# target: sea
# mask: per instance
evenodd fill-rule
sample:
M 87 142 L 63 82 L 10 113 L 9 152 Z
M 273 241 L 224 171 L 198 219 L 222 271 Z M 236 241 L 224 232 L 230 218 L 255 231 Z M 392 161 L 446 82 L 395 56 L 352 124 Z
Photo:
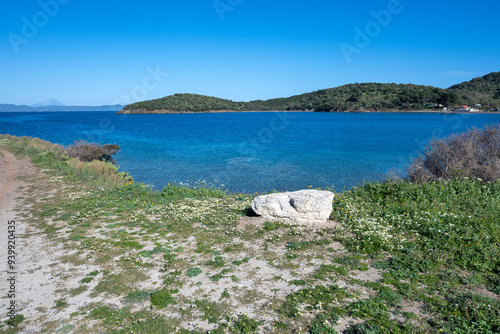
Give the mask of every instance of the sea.
M 103 144 L 118 144 L 122 149 L 114 156 L 121 171 L 127 172 L 134 177 L 135 182 L 143 183 L 157 189 L 172 183 L 198 186 L 203 185 L 225 189 L 232 193 L 262 193 L 270 191 L 291 191 L 311 188 L 332 189 L 336 191 L 343 191 L 367 182 L 380 181 L 393 174 L 404 175 L 404 171 L 415 157 L 422 153 L 430 140 L 442 139 L 452 134 L 463 132 L 473 127 L 480 127 L 500 122 L 500 114 L 385 113 L 260 112 L 167 114 L 157 115 L 122 115 L 111 112 L 102 111 L 98 112 L 0 112 L 0 134 L 37 137 L 63 145 L 70 145 L 80 139 Z

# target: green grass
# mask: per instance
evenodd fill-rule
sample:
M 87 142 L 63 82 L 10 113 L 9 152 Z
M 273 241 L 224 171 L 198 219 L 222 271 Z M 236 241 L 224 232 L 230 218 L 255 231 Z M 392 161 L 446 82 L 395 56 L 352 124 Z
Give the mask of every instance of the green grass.
M 13 319 L 11 319 L 4 321 L 5 324 L 12 327 L 17 327 L 21 322 L 25 320 L 25 317 L 21 314 L 16 314 Z
M 171 304 L 175 304 L 175 297 L 172 296 L 172 294 L 178 292 L 175 290 L 169 290 L 164 289 L 156 291 L 155 291 L 151 293 L 151 304 L 159 309 L 164 308 Z
M 194 277 L 202 273 L 202 270 L 200 268 L 196 267 L 192 268 L 189 268 L 186 273 L 187 276 L 190 277 Z
M 286 226 L 283 222 L 278 221 L 274 222 L 270 221 L 266 221 L 263 225 L 263 230 L 267 232 L 272 231 L 274 231 Z
M 402 181 L 368 184 L 336 197 L 332 218 L 345 222 L 346 228 L 353 235 L 341 237 L 344 244 L 351 250 L 367 254 L 376 259 L 385 251 L 388 255 L 373 263 L 373 267 L 386 270 L 383 281 L 397 287 L 397 292 L 380 287 L 376 297 L 351 305 L 351 315 L 371 320 L 363 325 L 358 325 L 351 332 L 367 332 L 371 327 L 381 332 L 398 332 L 383 330 L 374 321 L 390 326 L 387 306 L 396 306 L 401 299 L 408 299 L 424 302 L 438 317 L 427 324 L 431 328 L 457 333 L 480 332 L 494 332 L 500 330 L 500 303 L 486 295 L 468 292 L 476 287 L 485 287 L 493 293 L 498 293 L 500 258 L 500 233 L 498 217 L 500 210 L 500 183 L 485 183 L 477 179 L 456 179 L 451 181 L 414 184 Z M 417 283 L 425 284 L 427 289 L 417 288 Z M 337 263 L 349 264 L 344 260 L 337 259 Z
M 187 185 L 183 185 L 174 183 L 170 183 L 161 190 L 161 196 L 169 200 L 183 199 L 188 198 L 200 199 L 215 198 L 223 198 L 227 196 L 227 191 L 220 188 L 208 187 L 203 183 L 197 184 Z
M 251 196 L 235 195 L 199 184 L 194 186 L 168 185 L 161 191 L 154 191 L 146 185 L 133 183 L 121 176 L 120 182 L 85 179 L 80 165 L 70 164 L 59 156 L 52 144 L 37 140 L 0 136 L 0 144 L 18 154 L 29 156 L 36 165 L 48 170 L 48 177 L 61 177 L 66 188 L 53 198 L 38 198 L 29 213 L 46 234 L 73 252 L 60 260 L 77 266 L 89 264 L 100 269 L 91 272 L 87 269 L 78 275 L 82 283 L 93 283 L 68 291 L 70 298 L 91 289 L 91 297 L 119 297 L 123 305 L 115 308 L 103 303 L 78 311 L 100 321 L 96 332 L 113 333 L 151 332 L 203 333 L 201 329 L 188 328 L 184 323 L 201 318 L 216 326 L 212 333 L 249 333 L 257 331 L 284 333 L 335 333 L 334 327 L 340 319 L 355 318 L 345 333 L 500 333 L 500 270 L 500 229 L 498 217 L 500 210 L 500 183 L 485 183 L 475 179 L 457 179 L 445 182 L 414 184 L 402 181 L 366 184 L 336 195 L 331 218 L 340 224 L 335 228 L 315 230 L 273 222 L 238 230 L 238 218 L 247 212 Z M 260 294 L 258 289 L 249 288 L 246 281 L 252 281 L 257 286 L 283 281 L 290 273 L 286 295 L 281 288 L 272 288 L 274 296 Z M 269 314 L 269 322 L 255 316 L 235 314 L 228 301 L 252 306 L 257 314 Z M 255 263 L 284 271 L 264 278 Z M 368 271 L 377 273 L 381 279 L 362 281 L 357 275 Z M 195 296 L 185 296 L 175 290 L 189 287 L 201 290 Z M 153 286 L 145 287 L 151 278 L 147 270 L 156 270 L 160 279 Z M 66 299 L 57 297 L 55 308 L 63 310 L 67 305 Z M 191 279 L 202 273 L 211 281 L 207 283 Z M 52 219 L 66 225 L 66 230 L 47 223 Z M 46 325 L 45 332 L 70 329 Z M 228 282 L 234 286 L 218 290 L 217 285 Z M 303 267 L 310 267 L 306 274 L 300 272 Z M 0 330 L 13 331 L 2 324 Z M 183 314 L 181 319 L 170 314 Z
M 255 333 L 256 331 L 262 323 L 245 315 L 241 315 L 237 319 L 233 321 L 233 324 L 231 330 L 232 333 L 244 334 L 249 333 Z
M 206 262 L 205 265 L 209 266 L 213 268 L 217 268 L 224 267 L 225 265 L 225 261 L 223 256 L 218 256 L 220 255 L 216 256 L 215 257 L 215 258 Z

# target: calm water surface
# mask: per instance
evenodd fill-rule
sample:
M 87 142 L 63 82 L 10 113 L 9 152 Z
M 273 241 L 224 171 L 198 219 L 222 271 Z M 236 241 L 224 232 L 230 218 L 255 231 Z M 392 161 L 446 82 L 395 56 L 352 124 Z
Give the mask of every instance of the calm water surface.
M 123 149 L 115 156 L 122 171 L 128 171 L 137 182 L 153 184 L 157 189 L 170 182 L 192 183 L 202 181 L 225 188 L 233 192 L 261 192 L 269 190 L 294 190 L 312 187 L 333 187 L 337 190 L 352 187 L 366 180 L 378 180 L 392 169 L 404 168 L 431 138 L 441 138 L 453 133 L 461 132 L 474 126 L 480 127 L 500 121 L 500 114 L 364 113 L 360 114 L 344 113 L 259 113 L 176 114 L 166 115 L 117 115 L 112 112 L 85 112 L 5 113 L 0 113 L 0 132 L 20 136 L 35 136 L 52 142 L 68 145 L 79 139 L 105 143 L 116 143 Z

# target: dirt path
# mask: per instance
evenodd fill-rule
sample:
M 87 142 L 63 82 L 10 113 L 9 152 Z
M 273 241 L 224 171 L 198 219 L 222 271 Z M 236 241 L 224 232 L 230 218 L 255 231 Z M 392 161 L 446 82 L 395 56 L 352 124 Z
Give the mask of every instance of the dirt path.
M 37 170 L 28 159 L 18 159 L 10 152 L 2 150 L 0 156 L 0 265 L 2 272 L 0 283 L 0 319 L 3 323 L 7 318 L 9 305 L 13 299 L 16 304 L 16 314 L 22 314 L 25 318 L 22 324 L 24 328 L 23 333 L 38 333 L 42 327 L 43 323 L 52 322 L 60 326 L 61 321 L 68 315 L 58 313 L 54 306 L 60 295 L 61 281 L 54 278 L 69 270 L 60 261 L 60 256 L 65 253 L 59 246 L 49 241 L 41 231 L 30 221 L 28 213 L 29 207 L 26 200 L 39 200 L 43 197 L 47 198 L 51 196 L 47 189 L 39 186 L 47 182 L 47 177 Z M 15 221 L 15 244 L 16 248 L 14 274 L 16 283 L 12 285 L 6 280 L 14 276 L 9 274 L 8 259 L 8 221 Z M 8 298 L 8 292 L 15 287 L 15 298 Z
M 11 153 L 7 151 L 0 151 L 1 155 L 0 184 L 1 184 L 0 193 L 0 211 L 2 215 L 4 214 L 11 203 L 6 203 L 7 196 L 12 193 L 13 188 L 16 186 L 15 182 L 15 178 L 17 174 L 18 170 L 14 166 L 15 157 Z
M 15 300 L 16 314 L 22 314 L 28 319 L 30 315 L 35 315 L 37 307 L 47 307 L 51 300 L 49 295 L 55 292 L 55 284 L 51 284 L 49 277 L 45 277 L 41 268 L 51 256 L 43 253 L 48 250 L 39 246 L 47 243 L 42 236 L 28 226 L 23 210 L 24 200 L 29 194 L 27 180 L 40 177 L 40 174 L 28 159 L 17 159 L 12 153 L 2 150 L 0 154 L 0 255 L 0 265 L 2 269 L 2 278 L 0 282 L 0 289 L 1 293 L 0 304 L 1 313 L 0 319 L 7 320 L 8 308 L 12 300 Z M 15 231 L 10 235 L 15 237 L 15 264 L 13 269 L 8 267 L 8 223 L 15 221 Z M 15 298 L 9 298 L 8 292 L 15 293 Z M 15 282 L 6 280 L 15 277 Z M 36 327 L 31 329 L 36 332 Z M 9 273 L 14 271 L 14 275 Z

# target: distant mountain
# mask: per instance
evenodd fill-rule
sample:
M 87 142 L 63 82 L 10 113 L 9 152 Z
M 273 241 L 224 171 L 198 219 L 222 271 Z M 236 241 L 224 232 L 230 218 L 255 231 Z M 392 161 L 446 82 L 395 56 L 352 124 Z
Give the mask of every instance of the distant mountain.
M 0 104 L 0 112 L 33 112 L 56 111 L 73 111 L 77 112 L 82 111 L 82 112 L 89 111 L 118 111 L 120 110 L 125 106 L 116 104 L 116 105 L 90 106 L 71 106 L 59 105 L 39 106 L 37 107 L 24 105 Z
M 58 101 L 54 99 L 50 99 L 45 101 L 44 101 L 31 105 L 33 107 L 38 107 L 55 106 L 64 106 L 64 104 L 59 101 Z
M 333 112 L 354 111 L 384 111 L 439 110 L 444 106 L 454 107 L 465 104 L 470 105 L 481 104 L 483 108 L 498 108 L 500 104 L 500 72 L 496 72 L 445 89 L 429 86 L 409 84 L 381 83 L 360 83 L 350 84 L 289 97 L 266 100 L 258 100 L 247 102 L 237 102 L 230 100 L 195 94 L 176 94 L 158 99 L 134 103 L 126 106 L 118 113 L 153 113 L 186 112 L 233 111 L 262 111 L 277 110 L 300 111 L 304 110 Z

